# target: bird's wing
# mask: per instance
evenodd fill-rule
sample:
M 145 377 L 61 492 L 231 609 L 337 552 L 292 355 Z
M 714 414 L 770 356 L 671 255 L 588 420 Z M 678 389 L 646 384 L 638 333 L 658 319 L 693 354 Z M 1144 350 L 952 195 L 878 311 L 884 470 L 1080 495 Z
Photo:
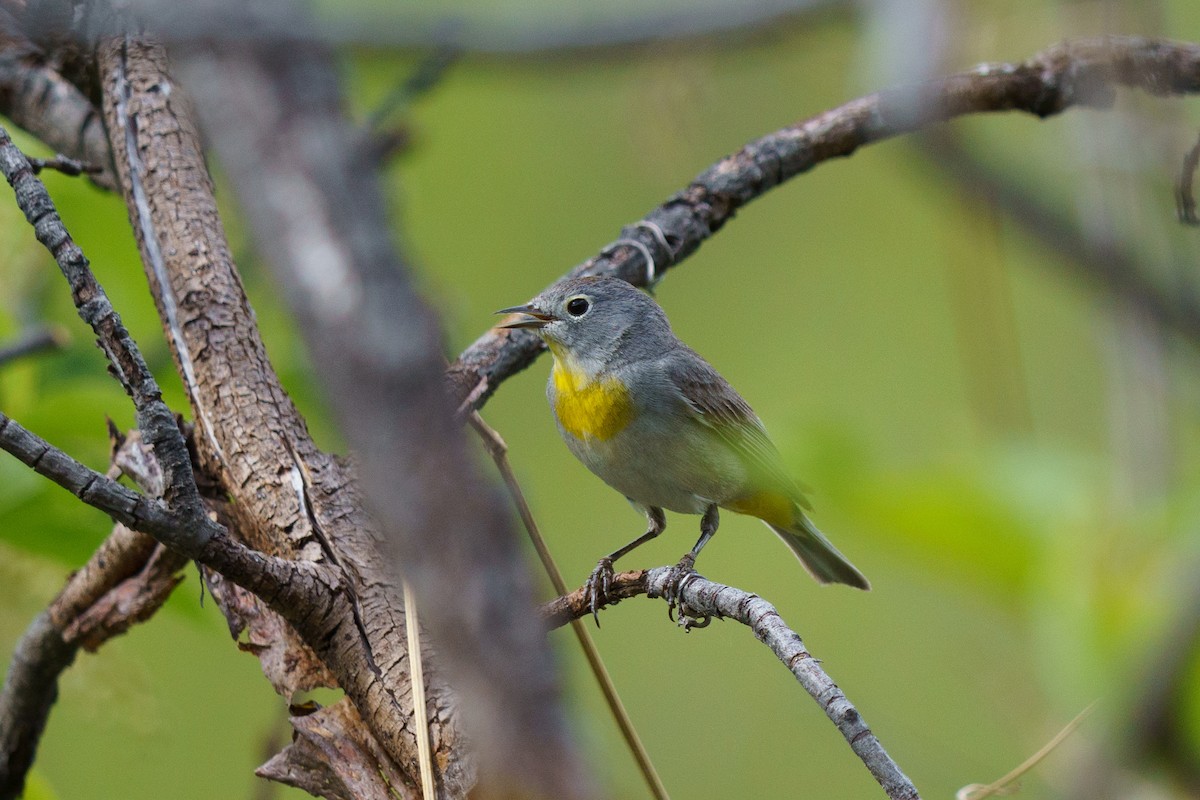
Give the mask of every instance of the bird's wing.
M 811 508 L 796 483 L 784 470 L 778 451 L 769 438 L 762 423 L 749 405 L 717 371 L 697 354 L 689 350 L 690 358 L 669 358 L 664 365 L 666 374 L 685 399 L 700 421 L 719 435 L 740 456 L 751 471 L 790 496 L 797 504 L 806 509 Z

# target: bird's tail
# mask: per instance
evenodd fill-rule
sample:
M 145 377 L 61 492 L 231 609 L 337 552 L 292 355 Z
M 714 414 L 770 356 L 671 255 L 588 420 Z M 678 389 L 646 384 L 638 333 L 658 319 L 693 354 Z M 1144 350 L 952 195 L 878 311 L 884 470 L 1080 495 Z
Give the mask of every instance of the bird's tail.
M 767 523 L 770 528 L 788 545 L 811 576 L 821 583 L 841 583 L 865 590 L 870 590 L 870 583 L 862 573 L 846 559 L 812 523 L 803 512 L 797 509 L 794 523 L 786 529 Z

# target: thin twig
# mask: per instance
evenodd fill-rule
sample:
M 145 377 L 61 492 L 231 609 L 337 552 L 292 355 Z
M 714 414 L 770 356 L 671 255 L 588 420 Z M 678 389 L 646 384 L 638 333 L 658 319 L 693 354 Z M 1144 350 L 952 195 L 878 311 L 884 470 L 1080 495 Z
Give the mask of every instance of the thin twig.
M 30 165 L 35 175 L 47 169 L 56 171 L 68 176 L 76 177 L 82 175 L 98 175 L 103 172 L 103 168 L 86 162 L 71 158 L 62 154 L 58 154 L 52 158 L 29 158 Z
M 1078 728 L 1094 709 L 1097 702 L 1093 701 L 1041 748 L 1017 767 L 996 781 L 986 785 L 972 784 L 964 787 L 955 794 L 956 800 L 983 800 L 990 797 L 1010 794 L 1015 790 L 1017 781 L 1036 766 Z
M 659 800 L 669 800 L 669 795 L 620 697 L 595 643 L 582 619 L 571 619 L 571 626 L 611 713 L 652 795 Z M 564 579 L 542 536 L 507 456 L 507 445 L 498 432 L 487 424 L 477 412 L 472 412 L 468 419 L 474 430 L 479 434 L 498 469 L 522 520 L 524 526 L 555 591 L 561 596 L 568 594 Z
M 449 68 L 460 59 L 460 50 L 452 45 L 444 44 L 435 49 L 419 62 L 415 70 L 389 93 L 370 116 L 366 124 L 367 130 L 378 134 L 386 121 L 397 113 L 405 111 L 415 99 L 426 93 L 440 82 Z
M 409 660 L 415 732 L 417 744 L 421 789 L 423 800 L 435 800 L 436 792 L 427 709 L 427 701 L 424 678 L 424 671 L 416 600 L 409 583 L 402 582 L 405 619 L 407 650 Z
M 889 755 L 853 705 L 806 648 L 800 636 L 786 625 L 774 607 L 760 597 L 743 590 L 713 582 L 693 573 L 678 585 L 677 598 L 695 616 L 733 619 L 749 627 L 758 639 L 768 646 L 833 722 L 856 754 L 892 800 L 917 800 L 919 795 L 915 787 Z M 643 571 L 619 573 L 612 579 L 608 596 L 600 598 L 602 608 L 621 599 L 643 594 L 651 598 L 663 598 L 675 575 L 675 567 L 659 567 Z M 540 610 L 548 625 L 555 627 L 591 614 L 590 593 L 582 587 L 541 606 Z
M 1176 183 L 1177 214 L 1182 223 L 1195 226 L 1200 224 L 1200 219 L 1196 212 L 1196 201 L 1194 195 L 1194 186 L 1197 169 L 1200 164 L 1200 140 L 1199 138 L 1185 156 L 1181 170 Z
M 38 328 L 28 332 L 15 341 L 0 348 L 0 366 L 27 356 L 35 355 L 45 351 L 61 349 L 68 343 L 69 337 L 65 330 L 57 327 L 50 328 Z

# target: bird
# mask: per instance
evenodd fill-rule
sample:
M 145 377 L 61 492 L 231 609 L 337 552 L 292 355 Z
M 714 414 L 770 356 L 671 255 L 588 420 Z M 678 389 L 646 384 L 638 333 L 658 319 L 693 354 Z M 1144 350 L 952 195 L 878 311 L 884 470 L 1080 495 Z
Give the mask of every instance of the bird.
M 674 581 L 693 571 L 696 557 L 718 530 L 720 509 L 757 517 L 781 538 L 812 577 L 822 584 L 837 582 L 868 591 L 871 583 L 809 520 L 810 505 L 796 482 L 786 473 L 779 453 L 753 409 L 716 369 L 675 335 L 663 309 L 647 293 L 616 277 L 589 276 L 563 279 L 523 305 L 502 309 L 495 313 L 516 315 L 498 327 L 532 330 L 544 341 L 554 360 L 546 391 L 561 437 L 576 458 L 647 517 L 646 533 L 600 559 L 585 585 L 594 619 L 612 578 L 614 562 L 666 530 L 665 510 L 701 516 L 700 536 L 693 548 L 680 559 Z

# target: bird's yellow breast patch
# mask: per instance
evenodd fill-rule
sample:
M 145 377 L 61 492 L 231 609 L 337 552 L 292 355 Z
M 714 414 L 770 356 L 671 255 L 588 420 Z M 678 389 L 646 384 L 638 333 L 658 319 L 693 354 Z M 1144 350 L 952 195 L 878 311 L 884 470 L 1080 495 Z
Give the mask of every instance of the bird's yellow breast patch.
M 575 371 L 556 357 L 552 374 L 556 394 L 555 403 L 555 412 L 561 425 L 567 432 L 580 439 L 607 440 L 625 428 L 633 420 L 633 407 L 628 391 L 621 382 L 611 377 L 593 379 L 579 371 Z
M 727 503 L 724 507 L 732 511 L 753 516 L 777 527 L 787 528 L 793 525 L 795 521 L 794 502 L 786 494 L 769 491 L 759 491 L 744 496 Z

